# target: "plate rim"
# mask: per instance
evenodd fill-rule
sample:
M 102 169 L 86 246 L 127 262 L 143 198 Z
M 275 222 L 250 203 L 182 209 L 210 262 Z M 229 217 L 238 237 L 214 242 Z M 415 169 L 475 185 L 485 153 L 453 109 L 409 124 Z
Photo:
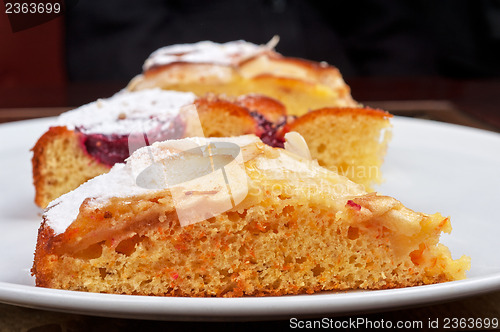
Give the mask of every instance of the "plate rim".
M 102 294 L 41 288 L 22 284 L 0 281 L 0 302 L 25 307 L 62 312 L 121 318 L 136 318 L 162 320 L 196 321 L 255 320 L 266 320 L 278 317 L 296 317 L 327 314 L 331 316 L 386 310 L 392 308 L 425 305 L 483 294 L 491 291 L 500 290 L 500 272 L 458 281 L 396 289 L 364 291 L 327 292 L 309 295 L 230 298 L 151 297 L 145 296 L 110 294 Z M 399 124 L 430 126 L 434 128 L 465 132 L 500 141 L 500 134 L 492 131 L 436 121 L 395 116 L 392 123 L 394 127 Z M 17 121 L 0 124 L 0 133 L 8 129 L 26 126 L 49 126 L 57 117 L 49 117 Z M 145 306 L 148 310 L 137 310 L 137 304 Z M 392 298 L 390 301 L 383 301 Z
M 130 318 L 154 320 L 195 321 L 218 321 L 267 320 L 288 317 L 309 317 L 321 315 L 335 316 L 384 311 L 395 307 L 406 308 L 447 302 L 500 290 L 500 272 L 483 277 L 478 277 L 444 283 L 383 290 L 363 290 L 331 292 L 282 296 L 221 298 L 213 297 L 159 297 L 135 295 L 106 294 L 54 289 L 0 282 L 0 302 L 12 305 L 59 312 L 118 318 Z M 138 307 L 144 307 L 148 310 L 137 310 Z M 390 297 L 392 301 L 385 301 Z

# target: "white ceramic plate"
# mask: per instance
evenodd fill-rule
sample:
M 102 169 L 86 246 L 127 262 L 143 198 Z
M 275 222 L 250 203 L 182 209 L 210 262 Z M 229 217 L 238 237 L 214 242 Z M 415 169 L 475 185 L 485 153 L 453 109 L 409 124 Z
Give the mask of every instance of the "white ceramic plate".
M 469 128 L 427 121 L 395 117 L 393 136 L 383 170 L 386 181 L 379 189 L 381 193 L 395 196 L 410 208 L 428 213 L 439 212 L 452 216 L 453 233 L 441 239 L 451 249 L 455 258 L 467 253 L 472 258 L 472 267 L 466 280 L 433 285 L 392 290 L 325 293 L 310 295 L 256 298 L 171 298 L 98 294 L 36 288 L 29 271 L 31 266 L 41 212 L 33 203 L 34 192 L 31 181 L 30 148 L 54 119 L 24 121 L 0 126 L 0 302 L 50 310 L 115 317 L 178 320 L 254 320 L 309 316 L 350 314 L 446 301 L 500 289 L 500 262 L 499 247 L 500 221 L 498 211 L 500 200 L 500 135 Z

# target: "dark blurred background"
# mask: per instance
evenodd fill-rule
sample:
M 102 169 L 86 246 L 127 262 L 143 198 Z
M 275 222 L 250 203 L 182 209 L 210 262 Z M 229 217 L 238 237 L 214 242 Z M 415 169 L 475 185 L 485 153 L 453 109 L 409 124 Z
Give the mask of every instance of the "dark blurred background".
M 500 0 L 421 0 L 417 1 L 371 0 L 302 0 L 253 0 L 241 1 L 219 0 L 206 1 L 190 0 L 86 0 L 74 1 L 62 17 L 29 29 L 12 33 L 6 14 L 0 13 L 0 106 L 74 106 L 111 93 L 124 86 L 135 75 L 141 72 L 142 64 L 149 54 L 161 46 L 177 43 L 188 43 L 204 40 L 223 42 L 242 39 L 259 44 L 267 43 L 275 34 L 282 37 L 276 50 L 284 55 L 328 62 L 340 68 L 356 99 L 402 99 L 410 97 L 409 90 L 422 89 L 421 98 L 432 99 L 436 90 L 443 90 L 452 97 L 465 88 L 457 82 L 497 81 L 500 77 Z M 368 88 L 358 88 L 360 77 L 365 83 L 376 77 L 380 83 Z M 396 86 L 392 96 L 379 85 L 386 81 Z M 15 95 L 24 94 L 27 98 L 19 98 Z M 481 85 L 473 88 L 481 92 Z
M 154 50 L 164 45 L 209 40 L 220 42 L 241 39 L 260 44 L 266 43 L 275 33 L 282 38 L 276 50 L 286 55 L 328 62 L 339 67 L 346 78 L 357 76 L 381 76 L 436 75 L 451 77 L 494 77 L 500 75 L 500 2 L 488 0 L 461 1 L 451 0 L 396 1 L 392 0 L 338 0 L 334 1 L 262 0 L 233 1 L 229 0 L 202 1 L 117 0 L 83 0 L 68 13 L 65 21 L 66 41 L 66 61 L 69 80 L 126 80 L 138 73 L 145 58 Z

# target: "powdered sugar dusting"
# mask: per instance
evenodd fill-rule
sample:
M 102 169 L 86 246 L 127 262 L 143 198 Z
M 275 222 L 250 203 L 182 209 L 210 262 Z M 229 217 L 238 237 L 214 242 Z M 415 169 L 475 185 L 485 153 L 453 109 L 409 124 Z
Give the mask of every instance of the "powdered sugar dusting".
M 157 128 L 164 129 L 170 127 L 170 123 L 179 112 L 180 107 L 193 103 L 196 97 L 194 94 L 186 92 L 169 91 L 158 89 L 145 90 L 134 92 L 120 92 L 113 96 L 107 99 L 101 99 L 60 115 L 57 121 L 57 125 L 61 126 L 65 126 L 72 130 L 77 128 L 86 134 L 105 134 L 126 135 L 131 133 L 131 129 L 141 130 L 144 133 Z
M 206 145 L 210 142 L 231 142 L 242 146 L 261 141 L 253 134 L 234 138 L 205 138 L 197 137 L 157 142 L 152 145 L 138 149 L 127 159 L 125 164 L 121 163 L 115 164 L 109 172 L 91 179 L 76 189 L 61 196 L 49 204 L 44 215 L 48 225 L 54 230 L 55 234 L 63 233 L 72 222 L 77 218 L 81 204 L 88 198 L 92 200 L 88 203 L 93 207 L 98 208 L 106 203 L 111 197 L 129 197 L 142 194 L 153 193 L 166 188 L 166 182 L 161 189 L 148 189 L 143 186 L 138 185 L 137 181 L 139 173 L 156 162 L 171 158 L 181 158 L 178 151 L 187 151 L 191 147 Z M 153 172 L 146 181 L 153 183 L 160 181 L 158 174 Z M 174 170 L 180 172 L 184 170 Z
M 160 65 L 164 65 L 176 62 L 203 63 L 211 63 L 229 66 L 236 65 L 244 60 L 259 54 L 270 50 L 271 48 L 266 45 L 258 45 L 241 40 L 221 44 L 208 41 L 203 41 L 191 44 L 180 44 L 163 47 L 153 52 L 145 62 L 143 68 L 145 71 L 152 67 Z

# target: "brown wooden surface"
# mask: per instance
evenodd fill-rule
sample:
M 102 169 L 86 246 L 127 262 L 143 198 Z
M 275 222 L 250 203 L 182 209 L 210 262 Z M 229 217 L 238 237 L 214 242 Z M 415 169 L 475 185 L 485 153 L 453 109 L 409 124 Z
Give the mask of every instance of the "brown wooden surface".
M 446 80 L 430 79 L 415 80 L 403 79 L 360 79 L 349 82 L 356 99 L 368 105 L 388 110 L 397 115 L 422 118 L 458 124 L 500 132 L 500 88 L 499 82 L 451 82 Z M 239 323 L 229 322 L 202 323 L 198 322 L 170 322 L 107 318 L 60 313 L 19 307 L 0 303 L 0 331 L 94 331 L 181 330 L 198 331 L 210 329 L 237 330 L 273 329 L 280 330 L 289 329 L 289 319 L 271 321 Z M 444 303 L 362 315 L 331 317 L 336 320 L 345 320 L 365 317 L 373 321 L 388 320 L 393 321 L 422 321 L 426 327 L 430 320 L 440 319 L 441 325 L 445 318 L 500 318 L 500 290 L 485 294 Z M 0 101 L 0 123 L 40 117 L 54 116 L 76 105 L 88 102 L 100 96 L 105 97 L 113 93 L 118 85 L 99 87 L 82 85 L 63 90 L 52 90 L 65 97 L 55 103 L 48 103 L 52 107 L 47 107 L 47 96 L 38 99 L 44 107 L 34 107 L 31 103 L 37 103 L 36 95 L 30 100 L 26 100 L 27 91 L 11 94 L 7 103 Z M 320 319 L 326 316 L 320 316 L 315 319 Z

